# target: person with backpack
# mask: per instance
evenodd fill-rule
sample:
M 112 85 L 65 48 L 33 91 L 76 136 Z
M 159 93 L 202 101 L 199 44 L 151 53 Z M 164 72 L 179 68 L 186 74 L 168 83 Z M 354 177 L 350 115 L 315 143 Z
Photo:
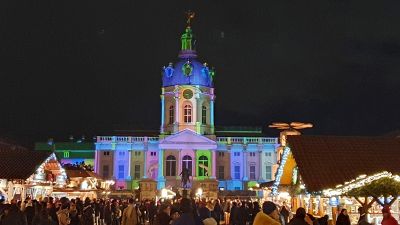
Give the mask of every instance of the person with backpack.
M 94 210 L 91 204 L 91 202 L 89 198 L 86 198 L 85 200 L 84 207 L 82 212 L 81 223 L 83 225 L 94 225 Z
M 129 205 L 124 210 L 122 214 L 122 221 L 121 225 L 137 225 L 139 224 L 137 210 L 136 206 L 134 205 L 134 201 L 131 197 L 128 201 Z

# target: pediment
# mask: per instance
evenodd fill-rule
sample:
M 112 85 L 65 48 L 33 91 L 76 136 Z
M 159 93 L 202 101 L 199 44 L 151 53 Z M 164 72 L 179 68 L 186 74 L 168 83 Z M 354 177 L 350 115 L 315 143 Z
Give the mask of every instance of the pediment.
M 208 138 L 198 134 L 195 132 L 189 129 L 185 129 L 160 141 L 159 146 L 162 149 L 217 149 L 217 142 Z

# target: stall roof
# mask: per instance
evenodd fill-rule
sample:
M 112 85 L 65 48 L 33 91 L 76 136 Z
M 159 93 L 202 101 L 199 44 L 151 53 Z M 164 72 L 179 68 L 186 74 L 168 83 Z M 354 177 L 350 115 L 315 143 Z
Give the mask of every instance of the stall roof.
M 66 169 L 67 176 L 70 178 L 72 178 L 83 177 L 81 178 L 91 177 L 99 179 L 102 179 L 102 177 L 95 173 L 94 172 L 82 169 Z
M 0 166 L 0 179 L 26 179 L 33 174 L 36 170 L 52 153 L 48 151 L 32 151 L 20 146 L 3 142 L 0 142 L 0 157 L 1 161 Z
M 356 178 L 360 175 L 372 175 L 383 171 L 387 171 L 396 174 L 400 174 L 400 139 L 396 138 L 378 137 L 356 137 L 334 136 L 288 136 L 288 143 L 297 165 L 302 178 L 306 186 L 308 191 L 315 192 L 334 187 Z

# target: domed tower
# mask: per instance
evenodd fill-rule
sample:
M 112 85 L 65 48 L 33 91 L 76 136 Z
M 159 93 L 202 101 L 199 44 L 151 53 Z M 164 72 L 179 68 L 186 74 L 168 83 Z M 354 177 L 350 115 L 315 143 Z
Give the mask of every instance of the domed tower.
M 188 14 L 188 19 L 186 28 L 181 37 L 181 49 L 178 55 L 178 61 L 175 63 L 170 63 L 162 68 L 162 82 L 161 105 L 161 134 L 173 134 L 184 129 L 190 129 L 199 134 L 210 135 L 214 135 L 214 100 L 215 98 L 213 84 L 213 80 L 215 73 L 214 69 L 209 67 L 206 62 L 202 63 L 198 60 L 197 53 L 195 49 L 195 42 L 190 23 L 194 16 L 193 12 L 192 14 Z

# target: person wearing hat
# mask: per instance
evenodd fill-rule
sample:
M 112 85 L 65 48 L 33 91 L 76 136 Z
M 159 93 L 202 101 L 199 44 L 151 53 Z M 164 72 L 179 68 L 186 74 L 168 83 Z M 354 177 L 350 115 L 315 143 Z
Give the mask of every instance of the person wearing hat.
M 258 212 L 254 220 L 253 225 L 280 225 L 280 219 L 279 212 L 277 207 L 274 203 L 270 201 L 267 201 L 263 203 L 262 207 L 262 211 Z
M 383 218 L 383 219 L 381 223 L 383 225 L 399 225 L 397 220 L 391 215 L 390 208 L 389 206 L 384 206 L 382 210 Z

